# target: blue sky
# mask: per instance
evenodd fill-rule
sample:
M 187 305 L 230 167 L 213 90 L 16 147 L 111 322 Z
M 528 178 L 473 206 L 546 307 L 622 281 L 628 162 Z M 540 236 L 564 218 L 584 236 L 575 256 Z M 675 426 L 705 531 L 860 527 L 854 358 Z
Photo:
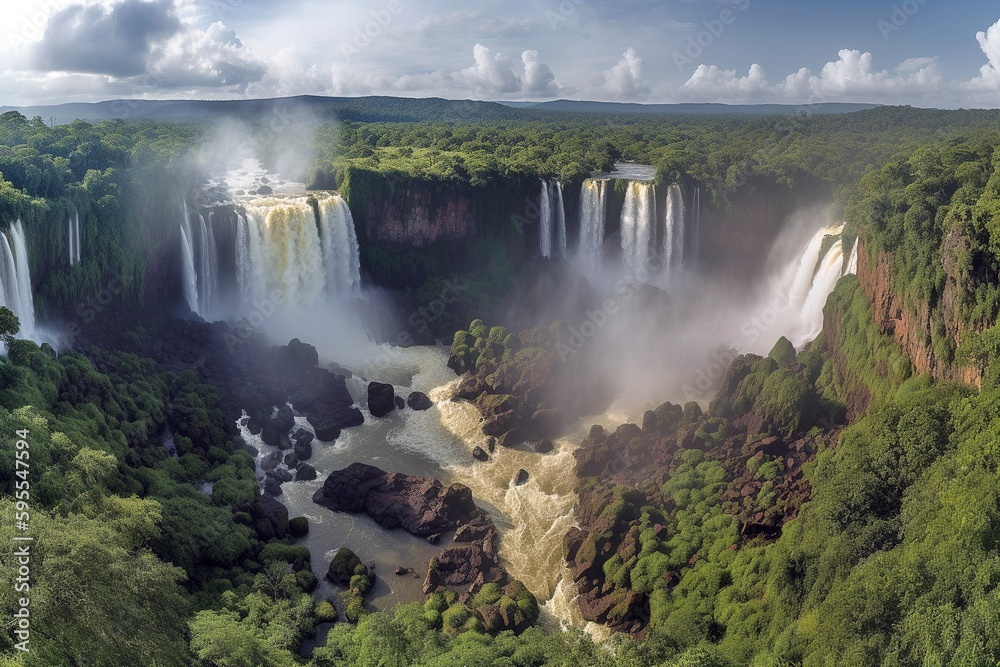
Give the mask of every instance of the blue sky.
M 813 101 L 862 101 L 948 107 L 1000 105 L 1000 3 L 975 0 L 804 1 L 752 0 L 514 0 L 471 3 L 449 0 L 67 0 L 2 3 L 0 23 L 9 33 L 0 43 L 0 104 L 28 104 L 130 97 L 161 98 L 229 98 L 303 94 L 354 95 L 377 94 L 508 100 L 581 99 L 651 102 L 799 103 Z

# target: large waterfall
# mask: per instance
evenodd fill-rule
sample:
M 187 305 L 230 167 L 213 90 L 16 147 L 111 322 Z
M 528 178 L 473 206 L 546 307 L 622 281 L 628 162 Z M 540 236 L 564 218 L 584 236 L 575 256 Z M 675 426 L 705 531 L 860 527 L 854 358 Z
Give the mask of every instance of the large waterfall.
M 842 237 L 843 223 L 822 229 L 813 236 L 784 280 L 786 288 L 779 288 L 786 296 L 787 311 L 794 319 L 794 325 L 788 337 L 797 348 L 801 348 L 816 338 L 822 330 L 823 320 L 823 309 L 838 280 L 842 277 L 856 272 L 857 262 L 857 241 L 849 259 L 845 257 Z
M 539 209 L 539 247 L 542 257 L 549 258 L 553 257 L 562 258 L 566 256 L 566 233 L 565 212 L 562 193 L 562 184 L 555 179 L 541 180 L 541 189 Z
M 631 280 L 640 282 L 649 280 L 654 258 L 653 247 L 656 219 L 655 185 L 632 180 L 628 186 L 621 219 L 621 244 L 627 277 Z
M 193 222 L 186 200 L 183 205 L 184 215 L 181 225 L 181 235 L 183 262 L 183 274 L 185 299 L 192 311 L 207 319 L 218 315 L 218 271 L 219 259 L 212 222 L 211 213 L 208 221 L 199 213 L 197 225 Z
M 5 232 L 1 234 L 3 271 L 0 280 L 2 287 L 0 294 L 1 305 L 8 307 L 20 319 L 20 337 L 31 338 L 35 332 L 35 316 L 26 242 L 22 221 L 17 221 Z
M 81 242 L 79 213 L 78 212 L 68 217 L 68 231 L 69 261 L 71 266 L 81 262 Z
M 606 218 L 608 179 L 586 179 L 583 184 L 581 191 L 580 206 L 580 230 L 579 253 L 586 265 L 593 269 L 601 265 Z
M 319 220 L 317 225 L 316 212 L 307 198 L 280 198 L 251 200 L 244 204 L 246 216 L 240 216 L 237 230 L 236 251 L 236 265 L 239 288 L 245 304 L 251 306 L 261 299 L 275 297 L 292 306 L 310 306 L 318 303 L 326 296 L 351 296 L 360 286 L 360 265 L 358 244 L 351 214 L 346 202 L 337 194 L 318 201 Z
M 665 205 L 664 228 L 662 246 L 662 268 L 665 273 L 669 274 L 681 266 L 683 261 L 683 242 L 684 216 L 685 210 L 682 190 L 679 185 L 674 184 L 668 188 Z

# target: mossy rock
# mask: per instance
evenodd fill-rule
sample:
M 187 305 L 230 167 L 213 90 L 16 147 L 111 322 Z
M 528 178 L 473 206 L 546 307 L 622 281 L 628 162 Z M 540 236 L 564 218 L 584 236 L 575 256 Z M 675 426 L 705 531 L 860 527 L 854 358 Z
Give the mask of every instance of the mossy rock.
M 786 337 L 782 336 L 776 343 L 767 356 L 772 359 L 782 367 L 787 367 L 796 361 L 796 352 L 794 346 Z
M 309 531 L 308 519 L 305 517 L 297 517 L 289 520 L 289 532 L 292 538 L 299 539 L 307 535 Z
M 368 576 L 368 569 L 354 552 L 346 547 L 342 547 L 337 551 L 330 564 L 325 578 L 332 583 L 339 586 L 349 586 L 353 577 L 359 574 Z

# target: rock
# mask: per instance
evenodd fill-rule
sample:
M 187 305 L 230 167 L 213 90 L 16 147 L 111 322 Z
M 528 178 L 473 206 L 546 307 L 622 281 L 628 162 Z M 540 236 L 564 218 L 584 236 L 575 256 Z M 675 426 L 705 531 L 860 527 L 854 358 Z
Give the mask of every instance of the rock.
M 267 473 L 267 477 L 275 480 L 281 483 L 292 481 L 294 477 L 292 473 L 285 469 L 277 468 Z
M 305 463 L 300 463 L 296 471 L 295 477 L 295 481 L 309 481 L 317 479 L 318 475 L 314 467 Z
M 285 346 L 278 348 L 275 355 L 276 361 L 286 374 L 300 374 L 305 373 L 317 366 L 319 359 L 318 353 L 315 347 L 301 342 L 298 338 L 294 338 Z
M 406 400 L 406 403 L 412 410 L 423 411 L 431 408 L 433 404 L 430 398 L 422 392 L 414 391 L 409 394 Z
M 293 441 L 297 444 L 301 443 L 306 444 L 312 443 L 315 438 L 315 436 L 304 428 L 300 428 L 291 435 Z
M 287 508 L 273 497 L 269 495 L 261 495 L 260 501 L 262 512 L 261 518 L 265 520 L 273 527 L 273 531 L 276 536 L 283 539 L 287 533 L 289 521 Z
M 341 427 L 339 423 L 335 421 L 314 421 L 310 418 L 310 424 L 313 426 L 317 439 L 326 442 L 331 442 L 337 439 L 341 432 Z
M 286 454 L 283 460 L 284 464 L 290 469 L 294 468 L 298 465 L 299 461 L 295 454 L 292 452 Z
M 282 461 L 282 457 L 280 452 L 273 452 L 262 459 L 260 466 L 263 471 L 267 472 L 275 469 L 275 467 Z
M 271 496 L 276 497 L 282 495 L 283 492 L 279 481 L 273 478 L 268 478 L 265 483 L 264 488 L 265 492 Z
M 313 452 L 312 445 L 308 442 L 300 441 L 296 441 L 293 450 L 295 457 L 300 461 L 309 460 L 312 456 Z
M 369 569 L 352 550 L 342 546 L 335 554 L 328 568 L 325 578 L 335 585 L 345 587 L 349 585 L 352 577 L 357 574 L 362 574 L 366 576 L 370 576 Z
M 496 438 L 491 437 L 487 439 L 487 445 L 489 453 L 494 453 L 497 443 Z
M 539 441 L 535 447 L 535 452 L 540 454 L 544 454 L 552 452 L 554 450 L 554 446 L 550 439 L 544 439 Z
M 277 414 L 267 420 L 261 432 L 261 437 L 266 444 L 284 449 L 291 449 L 291 444 L 287 436 L 289 431 L 294 427 L 294 415 L 291 409 L 288 405 L 284 405 L 279 409 Z
M 402 567 L 404 566 L 396 566 L 395 570 L 394 571 L 395 575 L 400 576 L 402 576 L 408 574 L 410 570 L 407 568 Z
M 474 459 L 484 462 L 489 460 L 490 457 L 488 453 L 478 446 L 474 448 L 472 455 Z
M 403 410 L 406 406 L 404 399 L 400 396 L 394 396 L 394 401 L 395 405 L 398 410 Z
M 426 542 L 432 545 L 436 545 L 440 543 L 442 537 L 442 533 L 436 533 L 426 537 Z
M 529 477 L 529 473 L 524 469 L 520 469 L 517 473 L 514 479 L 514 486 L 520 486 L 528 482 Z
M 274 193 L 273 188 L 267 185 L 261 185 L 257 190 L 258 195 L 270 195 Z
M 395 400 L 394 388 L 389 384 L 374 382 L 370 382 L 367 389 L 367 397 L 369 410 L 374 417 L 383 417 L 393 410 L 395 406 Z
M 376 467 L 360 463 L 355 463 L 342 470 L 332 472 L 323 485 L 313 496 L 313 501 L 334 511 L 365 512 L 377 523 L 388 530 L 400 527 L 415 535 L 423 537 L 452 530 L 468 520 L 476 510 L 470 489 L 458 483 L 447 487 L 433 479 L 397 473 L 387 473 Z

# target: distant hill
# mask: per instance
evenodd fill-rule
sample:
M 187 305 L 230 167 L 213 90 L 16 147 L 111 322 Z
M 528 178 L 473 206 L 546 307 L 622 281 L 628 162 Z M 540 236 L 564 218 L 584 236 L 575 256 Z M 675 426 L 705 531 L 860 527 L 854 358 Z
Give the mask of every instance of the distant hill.
M 196 100 L 115 100 L 93 103 L 72 103 L 48 106 L 0 107 L 0 113 L 15 110 L 30 118 L 38 116 L 57 125 L 81 119 L 93 122 L 119 118 L 141 118 L 186 121 L 233 117 L 249 120 L 294 113 L 310 113 L 322 120 L 348 120 L 360 122 L 408 122 L 431 121 L 474 122 L 526 120 L 544 120 L 549 113 L 616 115 L 791 115 L 801 113 L 804 107 L 793 105 L 647 104 L 560 100 L 539 103 L 515 102 L 508 103 L 434 98 L 406 98 L 382 96 L 346 97 L 297 96 L 284 98 L 216 101 Z M 805 106 L 812 114 L 841 114 L 876 108 L 874 104 L 829 103 Z
M 645 104 L 633 103 L 598 102 L 567 100 L 556 100 L 531 105 L 527 107 L 533 110 L 607 114 L 662 114 L 685 115 L 796 115 L 806 109 L 813 114 L 842 114 L 875 108 L 882 105 L 857 103 L 829 103 L 805 105 L 760 104 L 756 105 L 732 105 L 713 103 Z

